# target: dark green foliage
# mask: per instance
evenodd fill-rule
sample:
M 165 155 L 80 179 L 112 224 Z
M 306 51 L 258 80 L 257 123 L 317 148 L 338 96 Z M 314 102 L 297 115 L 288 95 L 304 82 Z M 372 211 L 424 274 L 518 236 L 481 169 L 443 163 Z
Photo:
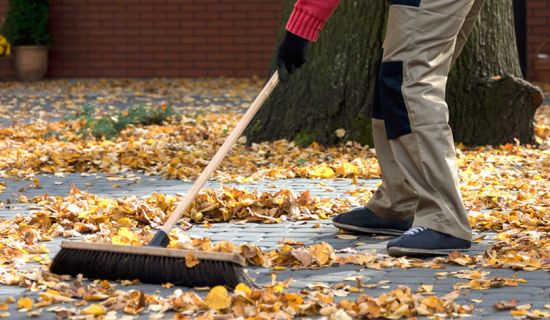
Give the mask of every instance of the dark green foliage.
M 9 9 L 6 15 L 4 24 L 1 31 L 4 36 L 5 36 L 12 46 L 33 45 L 49 45 L 51 41 L 51 37 L 48 29 L 49 9 L 49 5 L 47 0 L 9 0 Z
M 306 147 L 310 145 L 314 140 L 314 138 L 315 134 L 311 132 L 298 132 L 294 138 L 294 142 L 297 146 L 302 147 Z
M 85 105 L 82 110 L 74 115 L 68 117 L 69 120 L 75 120 L 80 119 L 84 120 L 84 126 L 80 129 L 78 133 L 85 137 L 91 135 L 97 138 L 111 139 L 117 137 L 123 130 L 132 125 L 159 125 L 171 120 L 180 118 L 179 116 L 171 106 L 164 107 L 136 106 L 130 107 L 127 111 L 121 112 L 115 115 L 106 115 L 99 118 L 95 116 L 95 111 L 91 105 Z

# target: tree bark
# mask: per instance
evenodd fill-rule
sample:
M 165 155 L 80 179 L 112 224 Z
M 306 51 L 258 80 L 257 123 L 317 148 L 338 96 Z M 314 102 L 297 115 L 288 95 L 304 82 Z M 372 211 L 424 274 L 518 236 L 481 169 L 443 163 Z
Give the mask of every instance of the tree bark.
M 364 144 L 372 144 L 371 117 L 375 83 L 381 52 L 388 6 L 385 1 L 346 0 L 342 2 L 325 27 L 317 43 L 311 45 L 307 63 L 293 75 L 288 83 L 279 85 L 245 132 L 249 142 L 269 141 L 284 138 L 295 141 L 298 145 L 306 145 L 314 141 L 329 146 L 349 139 Z M 511 1 L 487 0 L 486 5 L 474 30 L 451 74 L 447 88 L 447 99 L 450 111 L 450 121 L 456 141 L 469 145 L 482 144 L 499 144 L 513 141 L 518 137 L 523 144 L 534 142 L 533 118 L 535 110 L 542 102 L 542 92 L 520 78 L 521 74 L 515 42 L 512 5 Z M 284 30 L 284 26 L 295 1 L 285 0 L 280 39 Z M 347 133 L 340 139 L 334 132 L 341 128 Z M 273 58 L 271 72 L 275 67 Z

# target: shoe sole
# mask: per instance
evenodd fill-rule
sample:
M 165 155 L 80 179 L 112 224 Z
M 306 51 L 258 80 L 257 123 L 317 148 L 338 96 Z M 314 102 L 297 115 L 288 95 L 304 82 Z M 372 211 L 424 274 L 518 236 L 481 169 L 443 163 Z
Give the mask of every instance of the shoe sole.
M 458 249 L 425 249 L 417 248 L 394 247 L 387 248 L 387 254 L 393 257 L 410 256 L 418 256 L 416 257 L 425 256 L 436 256 L 447 255 L 452 252 L 456 251 L 463 252 L 468 250 L 468 248 Z
M 398 236 L 402 235 L 405 231 L 405 230 L 392 229 L 374 228 L 368 228 L 351 225 L 339 223 L 340 222 L 334 222 L 333 220 L 333 225 L 342 230 L 354 233 L 366 234 L 370 234 L 391 235 Z

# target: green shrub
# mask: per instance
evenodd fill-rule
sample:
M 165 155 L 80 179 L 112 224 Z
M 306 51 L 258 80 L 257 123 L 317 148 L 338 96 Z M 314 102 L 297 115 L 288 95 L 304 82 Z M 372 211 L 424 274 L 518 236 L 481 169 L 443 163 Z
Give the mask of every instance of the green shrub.
M 83 119 L 85 124 L 77 133 L 85 137 L 91 135 L 97 138 L 111 139 L 116 137 L 126 128 L 131 125 L 151 125 L 155 124 L 159 125 L 178 117 L 180 117 L 170 105 L 164 108 L 147 106 L 132 106 L 127 111 L 119 113 L 115 115 L 107 115 L 99 118 L 95 117 L 95 111 L 91 105 L 85 105 L 81 111 L 67 119 Z
M 9 0 L 9 9 L 5 17 L 4 24 L 2 28 L 1 33 L 5 36 L 12 46 L 29 45 L 49 45 L 51 41 L 51 37 L 48 29 L 49 9 L 49 5 L 47 0 Z

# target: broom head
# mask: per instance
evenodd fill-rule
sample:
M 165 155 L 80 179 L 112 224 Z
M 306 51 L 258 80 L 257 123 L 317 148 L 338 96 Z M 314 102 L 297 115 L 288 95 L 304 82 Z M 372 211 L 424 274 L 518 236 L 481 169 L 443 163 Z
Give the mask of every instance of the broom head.
M 120 280 L 132 280 L 137 279 L 144 283 L 158 284 L 169 283 L 181 286 L 190 287 L 224 285 L 233 288 L 238 284 L 243 283 L 253 286 L 253 282 L 244 271 L 245 260 L 241 255 L 230 253 L 214 253 L 191 250 L 170 249 L 159 247 L 139 247 L 70 241 L 62 241 L 60 252 L 55 256 L 50 267 L 51 273 L 75 276 L 81 274 L 88 278 L 95 279 Z M 200 262 L 192 267 L 186 267 L 185 257 L 191 254 Z

